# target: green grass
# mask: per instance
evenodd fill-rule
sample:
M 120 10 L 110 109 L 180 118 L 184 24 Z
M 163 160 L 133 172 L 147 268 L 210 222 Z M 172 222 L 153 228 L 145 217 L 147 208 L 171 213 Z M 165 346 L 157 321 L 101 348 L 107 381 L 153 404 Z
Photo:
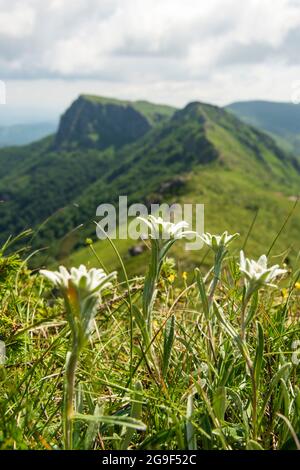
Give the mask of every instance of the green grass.
M 271 188 L 268 192 L 264 188 L 271 183 L 267 180 L 261 185 L 253 178 L 247 181 L 243 173 L 227 169 L 218 169 L 208 166 L 188 175 L 183 195 L 177 197 L 175 201 L 180 204 L 189 203 L 203 203 L 205 212 L 204 229 L 212 233 L 220 233 L 227 229 L 232 233 L 239 232 L 241 236 L 242 245 L 245 241 L 249 255 L 256 256 L 260 253 L 267 253 L 281 227 L 284 227 L 272 253 L 274 260 L 284 259 L 294 267 L 300 247 L 300 207 L 292 200 L 288 194 L 278 193 L 275 188 Z M 124 240 L 116 239 L 115 243 L 125 261 L 130 274 L 144 274 L 148 258 L 147 252 L 131 257 L 128 250 L 139 243 L 130 239 Z M 206 250 L 186 252 L 179 244 L 172 251 L 173 255 L 177 257 L 181 271 L 190 270 L 197 266 L 205 254 Z M 82 263 L 90 266 L 99 267 L 99 262 L 97 258 L 91 251 L 90 247 L 86 246 L 59 260 L 69 266 L 78 266 Z M 107 240 L 98 241 L 94 235 L 93 248 L 104 265 L 120 271 L 120 264 Z M 254 226 L 247 242 L 248 233 L 253 222 Z M 211 261 L 209 255 L 204 261 L 206 265 Z M 175 202 L 173 197 L 169 197 L 168 203 Z M 234 244 L 234 248 L 237 252 L 238 244 Z M 291 215 L 285 225 L 285 220 Z
M 232 248 L 224 261 L 220 280 L 214 293 L 215 307 L 210 313 L 210 324 L 215 346 L 215 357 L 212 357 L 207 337 L 207 309 L 204 294 L 200 294 L 192 269 L 188 273 L 188 281 L 184 280 L 177 258 L 175 266 L 164 265 L 157 287 L 158 291 L 153 310 L 153 335 L 152 347 L 157 361 L 155 369 L 148 360 L 138 325 L 134 321 L 132 335 L 130 333 L 130 302 L 126 283 L 118 283 L 104 297 L 95 319 L 95 328 L 88 344 L 81 355 L 77 372 L 75 408 L 79 418 L 74 421 L 73 447 L 77 449 L 261 449 L 296 449 L 300 433 L 300 410 L 299 367 L 293 359 L 293 341 L 299 339 L 299 321 L 300 291 L 295 285 L 298 278 L 298 262 L 286 275 L 277 288 L 260 288 L 257 304 L 252 304 L 254 316 L 247 329 L 246 350 L 254 364 L 256 386 L 254 403 L 253 387 L 245 357 L 237 340 L 240 329 L 240 313 L 243 295 L 242 281 L 234 253 L 243 240 L 239 240 Z M 7 255 L 3 249 L 0 260 L 1 304 L 0 335 L 6 345 L 7 362 L 0 367 L 0 449 L 63 449 L 63 392 L 65 360 L 70 340 L 64 305 L 56 290 L 37 273 L 30 272 L 17 255 Z M 145 277 L 131 276 L 129 280 L 131 301 L 135 309 L 140 309 Z M 202 254 L 198 254 L 198 266 L 204 276 L 204 289 L 208 295 L 212 273 L 200 261 Z M 109 264 L 110 256 L 104 261 Z

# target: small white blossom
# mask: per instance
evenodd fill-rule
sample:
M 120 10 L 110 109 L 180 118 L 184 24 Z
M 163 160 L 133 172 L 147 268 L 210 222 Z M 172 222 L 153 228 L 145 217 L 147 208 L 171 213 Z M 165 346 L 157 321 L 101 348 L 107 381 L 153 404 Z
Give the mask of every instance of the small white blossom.
M 79 289 L 82 293 L 91 294 L 94 292 L 102 290 L 111 287 L 111 283 L 110 280 L 116 276 L 115 272 L 108 275 L 101 269 L 92 268 L 88 271 L 85 265 L 80 265 L 79 268 L 72 267 L 69 272 L 63 265 L 59 267 L 58 271 L 40 270 L 40 273 L 51 281 L 55 286 L 65 290 L 71 285 Z
M 222 235 L 213 235 L 209 233 L 202 234 L 200 237 L 204 243 L 210 247 L 216 252 L 221 248 L 223 247 L 227 247 L 233 240 L 239 236 L 238 232 L 230 236 L 226 230 Z
M 240 253 L 240 270 L 244 275 L 247 281 L 254 287 L 256 286 L 259 287 L 263 285 L 267 285 L 272 287 L 276 287 L 276 285 L 272 284 L 272 281 L 278 277 L 286 273 L 287 271 L 279 268 L 279 265 L 274 265 L 268 268 L 267 263 L 268 261 L 266 255 L 262 255 L 257 261 L 246 258 L 242 250 Z
M 49 280 L 57 287 L 63 288 L 67 288 L 68 286 L 68 282 L 70 278 L 70 274 L 64 266 L 60 266 L 58 271 L 40 270 L 40 274 L 41 274 Z
M 78 268 L 71 268 L 69 272 L 64 266 L 60 266 L 58 271 L 41 270 L 40 273 L 60 289 L 64 299 L 67 313 L 67 317 L 74 337 L 82 345 L 92 331 L 93 322 L 97 307 L 101 299 L 101 293 L 103 290 L 112 287 L 111 280 L 116 277 L 116 273 L 113 272 L 107 275 L 103 269 L 99 269 L 93 268 L 89 270 L 83 265 Z
M 198 235 L 193 231 L 184 230 L 190 226 L 186 221 L 182 221 L 175 224 L 171 222 L 165 221 L 160 217 L 149 215 L 148 218 L 140 217 L 137 218 L 145 223 L 150 229 L 150 238 L 155 239 L 181 239 L 190 235 Z

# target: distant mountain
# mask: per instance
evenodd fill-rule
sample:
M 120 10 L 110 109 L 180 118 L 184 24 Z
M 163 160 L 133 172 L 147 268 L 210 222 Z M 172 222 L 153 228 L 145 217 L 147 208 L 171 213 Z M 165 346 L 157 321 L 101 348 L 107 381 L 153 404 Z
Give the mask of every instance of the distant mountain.
M 225 108 L 235 113 L 234 114 L 245 122 L 269 133 L 274 137 L 278 144 L 282 146 L 286 150 L 300 156 L 300 105 L 292 104 L 292 103 L 260 101 L 245 101 L 243 102 L 236 102 L 229 105 Z
M 174 113 L 175 109 L 169 106 L 155 105 L 145 101 L 130 102 L 89 95 L 81 95 L 62 116 L 54 144 L 57 149 L 92 148 L 104 149 L 110 146 L 119 147 L 123 145 L 134 141 L 145 134 L 153 126 L 168 119 Z
M 268 250 L 300 189 L 300 162 L 283 151 L 270 136 L 246 124 L 222 108 L 194 101 L 181 110 L 145 102 L 131 102 L 81 95 L 62 116 L 57 134 L 27 146 L 0 150 L 0 231 L 2 240 L 28 227 L 38 228 L 35 238 L 35 246 L 51 245 L 50 254 L 61 259 L 68 257 L 75 262 L 82 261 L 87 254 L 81 250 L 86 236 L 95 234 L 94 218 L 97 206 L 104 202 L 117 203 L 119 195 L 127 195 L 129 202 L 188 202 L 205 204 L 207 230 L 217 232 L 225 230 L 238 231 L 245 237 L 255 215 L 259 209 L 258 230 L 249 243 L 251 250 Z M 288 235 L 283 233 L 281 249 L 285 249 L 292 244 L 299 248 L 300 214 L 292 220 Z M 132 241 L 124 241 L 121 250 L 126 255 Z M 192 253 L 184 262 L 199 259 L 199 253 Z M 99 251 L 103 250 L 103 243 L 99 241 Z M 80 258 L 72 258 L 75 250 Z M 82 229 L 75 229 L 83 223 Z
M 40 139 L 48 135 L 53 133 L 57 128 L 57 123 L 53 121 L 54 122 L 46 122 L 27 124 L 19 124 L 7 126 L 0 126 L 0 147 L 14 146 L 25 145 Z

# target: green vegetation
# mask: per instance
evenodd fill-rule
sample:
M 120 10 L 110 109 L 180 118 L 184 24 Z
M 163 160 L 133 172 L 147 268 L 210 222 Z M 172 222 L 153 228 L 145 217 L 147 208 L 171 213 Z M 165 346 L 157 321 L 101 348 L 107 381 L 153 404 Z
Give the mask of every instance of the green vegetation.
M 160 271 L 153 271 L 153 264 L 148 274 L 158 292 L 154 299 L 145 286 L 144 275 L 129 277 L 126 282 L 115 281 L 102 292 L 102 299 L 95 313 L 93 328 L 85 331 L 85 341 L 76 349 L 78 321 L 76 306 L 77 290 L 86 289 L 87 282 L 56 285 L 56 289 L 38 273 L 31 272 L 16 252 L 10 254 L 13 245 L 2 247 L 0 261 L 1 305 L 0 336 L 6 347 L 6 362 L 1 355 L 0 376 L 0 449 L 61 449 L 65 447 L 77 449 L 274 449 L 296 449 L 300 447 L 300 393 L 298 355 L 295 341 L 299 340 L 299 268 L 285 272 L 268 269 L 268 278 L 259 270 L 261 280 L 245 279 L 248 267 L 239 264 L 233 250 L 244 243 L 236 240 L 229 246 L 224 238 L 215 248 L 209 271 L 199 260 L 197 270 L 182 274 L 177 262 L 163 256 Z M 143 339 L 143 311 L 151 314 L 150 343 Z M 66 365 L 67 350 L 77 351 L 76 365 L 70 377 L 70 355 Z M 269 265 L 283 259 L 273 247 L 269 257 Z M 84 302 L 80 308 L 80 319 L 90 314 Z M 64 421 L 67 416 L 68 434 L 64 437 Z M 70 413 L 64 405 L 64 398 L 72 405 Z M 59 294 L 60 290 L 66 299 L 64 304 Z M 270 281 L 279 287 L 268 287 Z M 253 269 L 259 268 L 252 261 Z
M 208 230 L 221 231 L 226 228 L 240 232 L 245 237 L 255 217 L 255 238 L 249 244 L 250 254 L 262 251 L 279 230 L 294 204 L 299 192 L 300 170 L 298 161 L 281 150 L 269 136 L 243 123 L 230 113 L 217 107 L 195 102 L 178 111 L 145 102 L 125 102 L 83 95 L 73 103 L 63 118 L 57 135 L 22 148 L 3 149 L 0 153 L 0 199 L 1 216 L 0 221 L 1 241 L 30 227 L 36 229 L 31 248 L 44 249 L 34 260 L 37 266 L 63 261 L 69 265 L 80 261 L 90 262 L 88 250 L 84 248 L 86 237 L 94 237 L 95 231 L 94 219 L 97 206 L 104 202 L 117 203 L 119 195 L 128 195 L 128 203 L 141 202 L 148 204 L 156 202 L 204 203 L 206 208 L 205 224 Z M 297 209 L 293 214 L 280 239 L 278 247 L 294 260 L 299 246 L 299 218 Z M 115 264 L 106 242 L 95 243 L 95 249 L 108 263 Z M 142 269 L 145 258 L 143 254 L 128 260 L 128 265 L 135 270 Z M 177 253 L 187 267 L 195 266 L 200 259 L 193 253 L 187 257 Z M 117 245 L 126 259 L 131 241 Z M 128 120 L 119 110 L 124 108 L 131 111 Z M 128 125 L 134 129 L 129 142 Z M 116 132 L 116 113 L 120 121 Z
M 286 224 L 276 245 L 278 253 L 284 253 L 291 264 L 296 259 L 300 246 L 299 240 L 300 224 L 299 220 L 300 208 L 296 206 L 293 211 L 299 190 L 298 173 L 288 160 L 282 161 L 280 152 L 271 139 L 242 124 L 237 124 L 236 118 L 228 119 L 228 113 L 220 113 L 218 109 L 219 122 L 215 118 L 216 108 L 206 107 L 206 134 L 210 148 L 220 157 L 210 163 L 193 165 L 193 172 L 187 171 L 189 163 L 185 163 L 185 177 L 183 186 L 176 189 L 175 196 L 172 188 L 151 191 L 152 178 L 156 180 L 162 176 L 156 174 L 154 168 L 146 174 L 147 178 L 140 180 L 144 175 L 137 169 L 136 190 L 141 183 L 141 192 L 133 198 L 134 202 L 141 199 L 144 181 L 146 180 L 149 200 L 173 203 L 205 203 L 205 229 L 215 233 L 228 229 L 232 232 L 239 232 L 245 241 L 253 221 L 254 229 L 246 244 L 251 254 L 267 251 L 272 242 L 288 216 L 292 212 L 291 216 Z M 127 263 L 130 273 L 141 272 L 146 261 L 145 253 L 135 257 L 129 256 L 129 249 L 135 244 L 130 240 L 117 240 L 116 244 Z M 88 246 L 62 257 L 67 265 L 77 265 L 88 262 L 91 266 L 96 266 L 98 262 L 96 257 L 92 255 Z M 94 249 L 104 264 L 110 265 L 115 269 L 120 268 L 107 241 L 95 241 Z M 183 269 L 190 269 L 198 264 L 202 256 L 195 252 L 185 252 L 175 246 L 174 251 Z M 172 127 L 172 141 L 167 140 L 168 150 L 171 151 L 171 145 L 177 145 L 175 137 L 177 130 Z M 191 136 L 186 126 L 179 119 L 183 134 L 187 135 L 187 141 Z M 161 143 L 153 147 L 153 154 L 158 156 Z M 173 171 L 173 167 L 168 166 L 161 171 Z M 158 157 L 162 168 L 164 154 Z M 130 173 L 124 187 L 131 182 Z M 202 111 L 204 107 L 199 105 L 198 110 Z M 178 142 L 183 142 L 181 133 Z M 167 175 L 165 180 L 170 180 L 171 176 Z M 274 148 L 278 155 L 274 155 Z M 189 119 L 187 126 L 191 125 Z
M 201 202 L 205 201 L 205 229 L 213 233 L 217 233 L 228 228 L 232 233 L 239 232 L 250 253 L 254 254 L 267 251 L 290 213 L 291 215 L 276 243 L 276 252 L 285 256 L 287 262 L 294 267 L 300 246 L 299 236 L 300 230 L 300 207 L 286 196 L 273 190 L 267 191 L 253 182 L 245 182 L 243 175 L 233 171 L 220 171 L 212 167 L 200 168 L 192 174 L 188 174 L 182 194 L 176 197 L 177 203 Z M 126 263 L 128 271 L 132 274 L 137 273 L 142 273 L 147 262 L 147 253 L 143 252 L 137 256 L 131 256 L 129 250 L 136 245 L 133 240 L 116 240 L 115 243 Z M 82 263 L 96 267 L 99 263 L 90 246 L 84 246 L 66 256 L 63 252 L 60 260 L 69 266 L 78 266 Z M 173 255 L 177 258 L 181 270 L 191 269 L 199 263 L 206 254 L 205 248 L 200 252 L 196 251 L 186 252 L 179 245 L 172 249 Z M 94 240 L 93 249 L 104 264 L 120 271 L 120 266 L 112 248 L 107 240 Z M 170 194 L 165 200 L 171 204 L 174 200 Z M 248 232 L 254 222 L 254 226 L 248 239 Z M 210 260 L 207 256 L 204 261 L 206 266 Z M 270 182 L 266 177 L 265 186 Z
M 144 102 L 128 102 L 83 95 L 76 100 L 63 117 L 57 134 L 25 147 L 3 149 L 0 153 L 0 228 L 2 247 L 0 251 L 0 449 L 293 449 L 300 448 L 300 391 L 298 358 L 300 287 L 299 253 L 300 209 L 297 203 L 300 181 L 300 162 L 279 147 L 271 137 L 244 123 L 223 109 L 200 103 L 192 103 L 180 110 Z M 239 233 L 238 239 L 204 237 L 208 246 L 199 251 L 185 252 L 182 240 L 138 242 L 141 254 L 134 253 L 135 242 L 128 240 L 95 240 L 95 212 L 100 203 L 118 203 L 119 195 L 128 195 L 128 203 L 196 203 L 205 205 L 205 231 Z M 71 268 L 83 264 L 98 271 L 75 270 L 40 274 L 39 267 L 55 268 L 59 263 Z M 265 252 L 268 257 L 257 262 L 238 257 L 239 250 L 256 259 Z M 30 227 L 34 229 L 14 238 L 10 237 Z

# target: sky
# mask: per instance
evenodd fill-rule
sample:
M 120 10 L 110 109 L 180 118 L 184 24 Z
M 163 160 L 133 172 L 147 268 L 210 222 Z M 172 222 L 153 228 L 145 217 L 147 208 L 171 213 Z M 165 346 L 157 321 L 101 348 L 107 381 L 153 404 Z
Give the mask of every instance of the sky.
M 0 99 L 5 87 L 6 105 L 0 104 L 0 122 L 39 120 L 43 116 L 56 116 L 64 111 L 79 94 L 88 93 L 127 99 L 145 99 L 155 102 L 183 106 L 191 101 L 201 101 L 222 105 L 235 101 L 254 99 L 264 99 L 278 101 L 291 101 L 294 83 L 300 83 L 300 0 L 46 0 L 0 0 Z

